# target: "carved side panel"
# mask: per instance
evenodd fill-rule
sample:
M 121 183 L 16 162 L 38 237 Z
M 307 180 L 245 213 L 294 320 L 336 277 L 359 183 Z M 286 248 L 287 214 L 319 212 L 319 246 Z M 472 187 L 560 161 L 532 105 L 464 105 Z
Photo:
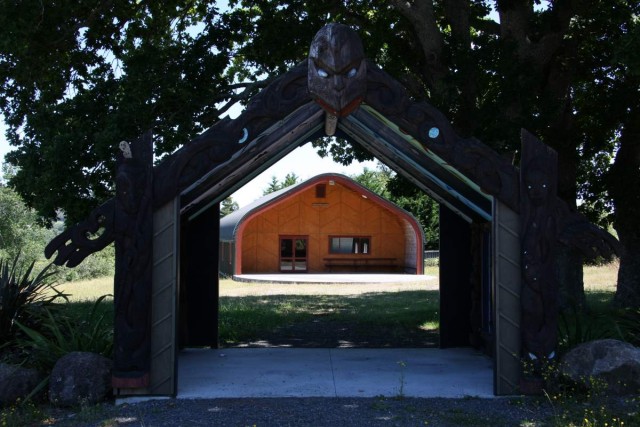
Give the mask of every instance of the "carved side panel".
M 116 255 L 116 269 L 114 281 L 114 304 L 115 306 L 113 387 L 118 388 L 134 388 L 145 387 L 149 384 L 151 328 L 150 317 L 151 313 L 153 212 L 152 203 L 153 154 L 151 132 L 124 148 L 123 155 L 118 156 L 118 167 L 116 177 L 115 215 L 114 228 Z

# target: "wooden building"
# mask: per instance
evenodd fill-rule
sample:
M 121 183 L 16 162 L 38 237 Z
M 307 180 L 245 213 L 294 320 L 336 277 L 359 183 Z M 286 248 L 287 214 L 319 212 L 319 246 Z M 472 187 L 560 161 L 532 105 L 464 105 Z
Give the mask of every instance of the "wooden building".
M 220 219 L 220 234 L 219 267 L 222 274 L 233 275 L 257 273 L 274 273 L 385 272 L 423 274 L 423 233 L 418 221 L 407 212 L 343 175 L 330 173 L 319 175 L 304 182 L 270 194 Z

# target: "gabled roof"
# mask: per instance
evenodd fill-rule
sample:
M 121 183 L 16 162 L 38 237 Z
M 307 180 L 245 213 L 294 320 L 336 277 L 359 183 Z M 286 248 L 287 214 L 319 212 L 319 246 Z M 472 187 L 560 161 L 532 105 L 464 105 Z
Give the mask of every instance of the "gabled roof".
M 235 240 L 236 231 L 242 222 L 260 211 L 272 206 L 315 185 L 324 181 L 333 180 L 354 191 L 363 194 L 370 200 L 380 205 L 386 209 L 397 213 L 406 219 L 418 224 L 418 221 L 408 212 L 388 200 L 381 197 L 367 188 L 345 175 L 336 173 L 325 173 L 313 177 L 305 181 L 293 185 L 269 194 L 256 200 L 244 207 L 239 209 L 220 219 L 220 240 L 225 241 Z

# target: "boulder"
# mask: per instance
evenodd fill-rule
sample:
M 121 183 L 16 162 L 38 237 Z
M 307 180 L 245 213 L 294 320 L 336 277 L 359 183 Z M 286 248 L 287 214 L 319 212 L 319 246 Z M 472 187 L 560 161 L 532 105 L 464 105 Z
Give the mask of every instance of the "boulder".
M 49 392 L 49 400 L 53 405 L 63 406 L 93 405 L 105 400 L 111 394 L 111 381 L 112 361 L 98 354 L 87 352 L 73 352 L 64 356 L 57 361 L 50 375 Z
M 23 399 L 35 389 L 41 379 L 39 373 L 35 370 L 8 364 L 0 363 L 0 407 L 10 405 L 14 403 L 19 399 Z
M 561 360 L 560 366 L 561 372 L 572 380 L 590 389 L 601 388 L 612 394 L 634 394 L 640 392 L 640 349 L 628 343 L 612 339 L 602 339 L 580 344 L 565 354 Z

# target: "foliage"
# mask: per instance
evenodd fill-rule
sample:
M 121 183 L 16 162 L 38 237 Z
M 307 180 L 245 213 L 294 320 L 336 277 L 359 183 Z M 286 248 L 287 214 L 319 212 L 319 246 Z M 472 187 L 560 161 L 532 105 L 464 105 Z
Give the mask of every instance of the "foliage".
M 279 181 L 276 176 L 272 176 L 271 180 L 267 188 L 263 191 L 263 195 L 267 195 L 269 194 L 283 189 L 296 184 L 299 180 L 299 177 L 295 173 L 291 172 L 286 175 L 282 182 Z
M 35 274 L 33 261 L 26 269 L 17 255 L 12 262 L 0 258 L 0 342 L 7 343 L 15 338 L 18 322 L 30 323 L 33 321 L 28 317 L 38 309 L 46 308 L 59 298 L 66 298 L 66 295 L 58 291 L 49 281 L 52 274 L 47 267 Z
M 19 400 L 16 404 L 8 407 L 0 408 L 0 426 L 7 427 L 31 425 L 41 425 L 41 423 L 46 417 L 44 412 L 30 400 L 24 401 Z
M 637 347 L 640 347 L 640 309 L 628 308 L 618 309 L 618 316 L 616 320 L 618 327 L 623 334 L 623 340 Z
M 552 408 L 553 416 L 548 425 L 560 427 L 581 427 L 614 426 L 620 427 L 636 425 L 640 422 L 640 414 L 637 410 L 638 396 L 620 397 L 610 396 L 606 382 L 601 379 L 593 377 L 585 378 L 579 383 L 563 376 L 557 363 L 547 363 L 540 370 L 544 387 L 542 391 L 544 396 L 540 405 L 548 405 Z M 526 375 L 531 368 L 525 364 L 524 369 Z
M 26 206 L 20 195 L 10 188 L 0 186 L 0 258 L 7 258 L 12 259 L 19 254 L 23 262 L 36 261 L 36 267 L 40 268 L 47 264 L 44 255 L 44 248 L 53 237 L 64 229 L 61 214 L 57 213 L 57 219 L 49 229 L 40 225 L 40 219 L 34 210 Z M 104 276 L 113 275 L 115 262 L 115 251 L 112 244 L 102 251 L 92 254 L 78 266 L 74 268 L 61 267 L 51 270 L 56 281 L 60 282 L 94 278 Z
M 51 231 L 39 225 L 39 219 L 35 211 L 26 206 L 19 194 L 10 188 L 0 186 L 0 258 L 13 258 L 20 254 L 25 263 L 43 259 L 44 245 L 54 236 Z
M 439 249 L 439 211 L 438 204 L 426 194 L 418 189 L 401 176 L 382 164 L 378 164 L 377 170 L 372 170 L 365 168 L 362 173 L 352 178 L 357 182 L 379 195 L 391 201 L 401 208 L 409 212 L 418 220 L 425 235 L 425 249 Z
M 115 249 L 113 243 L 100 251 L 92 254 L 83 260 L 81 264 L 73 268 L 65 267 L 67 266 L 58 267 L 56 271 L 56 278 L 58 282 L 70 282 L 84 280 L 89 280 L 101 277 L 113 276 L 115 271 Z
M 393 171 L 382 164 L 378 163 L 377 168 L 373 170 L 365 167 L 361 173 L 351 177 L 352 179 L 376 194 L 386 199 L 391 199 L 391 194 L 388 188 L 388 184 L 393 175 Z
M 633 309 L 618 308 L 612 307 L 611 303 L 613 296 L 612 292 L 602 291 L 592 291 L 586 293 L 586 308 L 569 307 L 560 313 L 558 327 L 559 351 L 562 353 L 580 344 L 594 340 L 610 338 L 629 342 L 635 345 L 640 344 L 640 311 Z
M 561 313 L 559 324 L 559 349 L 563 352 L 568 350 L 579 344 L 599 339 L 612 338 L 623 340 L 625 339 L 623 332 L 618 328 L 616 316 L 612 313 L 600 313 L 596 312 L 579 310 L 572 308 Z
M 232 197 L 230 196 L 225 199 L 221 202 L 220 209 L 220 216 L 221 218 L 239 209 L 239 207 L 238 203 L 234 201 Z
M 49 372 L 59 358 L 71 352 L 78 351 L 85 351 L 101 354 L 108 358 L 112 357 L 113 339 L 113 322 L 104 309 L 102 302 L 109 295 L 104 295 L 94 301 L 88 314 L 80 316 L 74 316 L 74 312 L 70 310 L 67 304 L 59 307 L 47 308 L 42 312 L 34 314 L 40 317 L 37 330 L 18 322 L 18 327 L 24 332 L 25 338 L 18 339 L 18 344 L 29 356 L 28 364 L 44 372 Z

